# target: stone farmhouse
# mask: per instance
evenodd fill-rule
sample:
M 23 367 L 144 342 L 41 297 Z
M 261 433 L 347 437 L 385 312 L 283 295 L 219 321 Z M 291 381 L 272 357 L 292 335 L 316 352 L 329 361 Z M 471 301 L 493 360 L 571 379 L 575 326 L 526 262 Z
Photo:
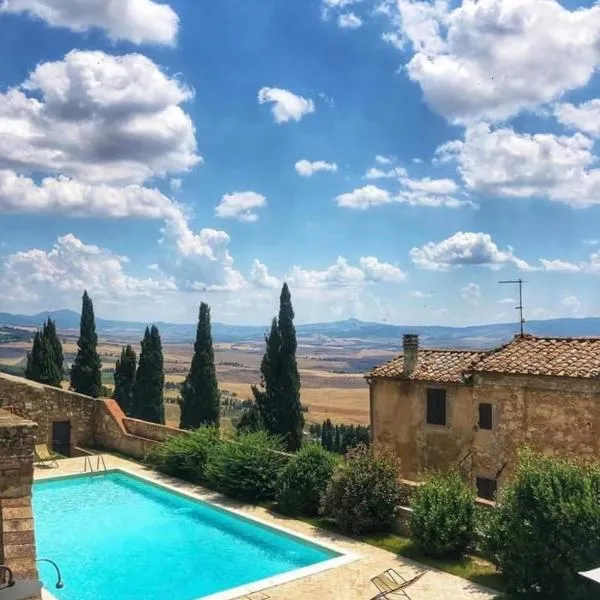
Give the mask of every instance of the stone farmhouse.
M 491 499 L 513 467 L 518 449 L 524 445 L 554 456 L 574 457 L 587 462 L 598 458 L 600 450 L 600 338 L 558 338 L 517 336 L 507 344 L 488 352 L 456 350 L 420 349 L 418 335 L 404 335 L 403 353 L 392 360 L 371 370 L 366 376 L 370 389 L 370 412 L 373 441 L 389 446 L 399 455 L 406 479 L 419 480 L 427 469 L 445 469 L 456 464 L 472 482 L 481 498 Z

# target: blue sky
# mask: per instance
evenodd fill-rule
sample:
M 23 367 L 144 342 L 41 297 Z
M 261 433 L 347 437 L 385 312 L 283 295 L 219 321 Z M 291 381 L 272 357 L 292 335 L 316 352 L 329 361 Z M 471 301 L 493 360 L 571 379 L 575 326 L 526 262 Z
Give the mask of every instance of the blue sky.
M 25 312 L 78 306 L 86 286 L 101 317 L 193 322 L 201 299 L 210 302 L 214 321 L 265 324 L 274 313 L 282 280 L 290 284 L 298 322 L 349 318 L 407 324 L 465 324 L 514 320 L 515 292 L 497 281 L 524 277 L 527 319 L 600 314 L 596 291 L 600 267 L 600 171 L 598 167 L 600 31 L 600 6 L 593 2 L 538 0 L 421 1 L 415 0 L 163 0 L 96 0 L 84 6 L 77 0 L 0 0 L 0 255 L 0 311 Z

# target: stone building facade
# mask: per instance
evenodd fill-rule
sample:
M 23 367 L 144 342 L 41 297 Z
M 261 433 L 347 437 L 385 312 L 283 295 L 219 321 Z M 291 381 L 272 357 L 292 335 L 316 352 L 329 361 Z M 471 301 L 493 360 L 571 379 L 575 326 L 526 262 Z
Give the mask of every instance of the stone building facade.
M 366 376 L 370 389 L 371 430 L 374 441 L 389 446 L 401 457 L 405 478 L 419 480 L 428 469 L 443 469 L 458 465 L 484 498 L 491 498 L 513 468 L 518 449 L 526 445 L 550 455 L 572 457 L 588 462 L 600 456 L 600 339 L 580 338 L 546 338 L 530 336 L 517 336 L 509 343 L 489 352 L 419 349 L 418 336 L 406 335 L 403 342 L 403 354 L 373 370 Z

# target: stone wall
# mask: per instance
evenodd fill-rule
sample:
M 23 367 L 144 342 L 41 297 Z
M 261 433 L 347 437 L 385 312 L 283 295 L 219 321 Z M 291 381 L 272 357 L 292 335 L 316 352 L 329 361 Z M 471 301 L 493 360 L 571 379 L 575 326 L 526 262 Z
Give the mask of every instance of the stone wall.
M 78 446 L 83 446 L 89 444 L 93 438 L 94 426 L 95 400 L 83 395 L 53 387 L 40 384 L 18 377 L 0 373 L 0 406 L 37 423 L 38 427 L 36 435 L 37 443 L 45 443 L 52 448 L 52 423 L 59 421 L 71 421 L 71 452 Z
M 474 485 L 477 476 L 497 480 L 499 486 L 512 471 L 518 449 L 525 445 L 550 455 L 576 458 L 584 462 L 596 461 L 600 455 L 600 381 L 562 377 L 522 376 L 476 374 L 470 383 L 443 385 L 405 380 L 375 379 L 371 383 L 372 438 L 392 448 L 400 456 L 404 478 L 419 479 L 428 468 L 444 468 L 458 464 Z M 426 391 L 428 387 L 443 387 L 447 392 L 447 427 L 426 424 Z M 478 429 L 478 408 L 480 402 L 492 403 L 493 430 Z
M 596 380 L 537 376 L 516 376 L 489 374 L 476 374 L 473 383 L 473 403 L 475 411 L 480 401 L 493 404 L 494 429 L 490 431 L 477 431 L 473 447 L 473 469 L 481 476 L 493 478 L 501 471 L 499 483 L 511 474 L 518 448 L 526 445 L 551 456 L 574 458 L 586 463 L 599 459 L 600 453 L 600 382 Z
M 5 564 L 11 568 L 16 579 L 38 580 L 35 560 L 36 556 L 31 498 L 31 490 L 33 478 L 33 447 L 37 424 L 0 409 L 0 563 Z
M 36 443 L 45 443 L 52 449 L 52 424 L 58 421 L 71 421 L 71 454 L 75 454 L 77 447 L 95 447 L 116 451 L 133 458 L 143 459 L 156 444 L 174 435 L 188 435 L 185 431 L 170 427 L 127 418 L 115 400 L 102 398 L 96 399 L 69 391 L 43 385 L 21 378 L 0 373 L 0 404 L 12 412 L 37 423 Z
M 101 399 L 96 402 L 96 410 L 94 418 L 95 425 L 94 446 L 117 452 L 136 459 L 144 459 L 152 448 L 159 443 L 174 435 L 189 435 L 186 431 L 148 422 L 127 418 L 116 401 L 111 399 Z
M 445 468 L 463 461 L 468 453 L 466 449 L 472 445 L 473 437 L 472 405 L 473 401 L 472 389 L 466 385 L 450 384 L 443 386 L 447 393 L 447 426 L 430 425 L 426 423 L 427 388 L 440 386 L 417 381 L 376 379 L 371 382 L 371 412 L 373 440 L 389 447 L 400 457 L 403 476 L 409 479 L 419 479 L 425 470 L 432 468 Z

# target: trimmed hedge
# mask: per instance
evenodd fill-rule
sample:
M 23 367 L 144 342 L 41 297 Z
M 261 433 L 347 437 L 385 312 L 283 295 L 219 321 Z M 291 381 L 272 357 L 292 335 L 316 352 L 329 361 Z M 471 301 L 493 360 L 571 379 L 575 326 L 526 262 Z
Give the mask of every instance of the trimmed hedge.
M 393 454 L 382 448 L 369 448 L 360 444 L 358 447 L 349 451 L 342 462 L 338 464 L 327 486 L 322 505 L 322 512 L 328 517 L 334 519 L 342 531 L 356 535 L 360 534 L 382 532 L 390 529 L 394 521 L 400 496 L 399 476 L 400 472 L 398 460 Z
M 276 490 L 278 504 L 282 511 L 291 515 L 303 514 L 309 516 L 314 516 L 318 515 L 321 499 L 338 460 L 334 455 L 323 448 L 318 444 L 313 443 L 303 447 L 300 451 L 291 458 L 281 473 L 277 482 Z
M 167 474 L 193 481 L 201 481 L 205 479 L 205 467 L 209 454 L 221 443 L 218 428 L 203 426 L 191 432 L 187 435 L 173 436 L 166 441 L 155 446 L 151 451 L 146 459 L 154 468 Z
M 241 435 L 235 439 L 224 441 L 213 449 L 209 456 L 205 470 L 206 477 L 210 485 L 229 496 L 252 502 L 274 499 L 275 493 L 275 487 L 278 477 L 289 457 L 282 453 L 282 444 L 278 439 L 270 436 L 265 431 L 260 431 Z
M 572 461 L 553 459 L 526 451 L 521 453 L 515 475 L 502 491 L 490 529 L 488 548 L 493 553 L 502 572 L 509 592 L 521 596 L 541 598 L 545 600 L 590 600 L 599 598 L 597 585 L 587 581 L 577 572 L 598 567 L 600 563 L 600 464 L 586 469 Z
M 411 503 L 412 512 L 411 519 L 411 536 L 416 545 L 426 555 L 433 557 L 462 557 L 475 543 L 475 493 L 462 479 L 457 471 L 451 471 L 447 473 L 431 473 L 422 486 L 416 490 Z

